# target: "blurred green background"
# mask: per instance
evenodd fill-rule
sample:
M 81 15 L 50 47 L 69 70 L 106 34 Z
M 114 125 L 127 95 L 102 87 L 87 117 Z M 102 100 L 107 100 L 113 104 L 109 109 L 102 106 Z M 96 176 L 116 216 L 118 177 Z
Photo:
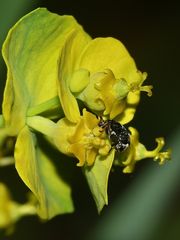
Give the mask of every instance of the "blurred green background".
M 9 28 L 22 16 L 37 7 L 46 7 L 51 11 L 56 13 L 73 15 L 92 37 L 114 36 L 123 42 L 135 60 L 139 69 L 143 71 L 147 71 L 149 75 L 147 83 L 154 85 L 153 96 L 149 99 L 144 93 L 132 125 L 138 129 L 141 135 L 141 139 L 149 148 L 154 147 L 154 138 L 158 136 L 164 136 L 167 142 L 165 147 L 171 147 L 173 152 L 171 161 L 162 167 L 150 160 L 143 161 L 137 164 L 134 174 L 127 175 L 122 174 L 119 168 L 112 172 L 109 181 L 109 206 L 105 208 L 100 216 L 98 215 L 86 182 L 79 168 L 73 167 L 72 174 L 73 196 L 76 208 L 75 213 L 56 217 L 47 223 L 41 223 L 37 217 L 28 217 L 22 219 L 17 223 L 15 233 L 7 238 L 1 230 L 0 239 L 20 240 L 29 239 L 42 239 L 47 240 L 54 239 L 113 240 L 154 240 L 158 239 L 169 240 L 180 240 L 180 146 L 180 69 L 179 65 L 180 47 L 180 17 L 178 1 L 164 2 L 142 1 L 117 1 L 113 0 L 109 1 L 56 0 L 32 1 L 25 0 L 0 0 L 0 44 L 2 45 Z M 23 193 L 28 191 L 17 175 L 13 167 L 0 169 L 0 181 L 4 182 L 11 188 L 14 199 L 21 202 L 25 201 Z M 1 102 L 6 76 L 6 68 L 1 55 L 0 60 L 0 92 Z

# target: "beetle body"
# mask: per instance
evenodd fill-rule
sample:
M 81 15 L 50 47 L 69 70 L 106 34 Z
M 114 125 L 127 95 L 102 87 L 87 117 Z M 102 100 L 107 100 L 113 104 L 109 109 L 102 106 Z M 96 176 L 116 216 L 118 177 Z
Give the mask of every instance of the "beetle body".
M 101 119 L 99 123 L 99 126 L 105 130 L 111 142 L 111 146 L 114 147 L 117 152 L 121 152 L 125 150 L 129 147 L 130 143 L 130 134 L 128 130 L 122 125 L 120 123 L 113 120 L 105 120 Z

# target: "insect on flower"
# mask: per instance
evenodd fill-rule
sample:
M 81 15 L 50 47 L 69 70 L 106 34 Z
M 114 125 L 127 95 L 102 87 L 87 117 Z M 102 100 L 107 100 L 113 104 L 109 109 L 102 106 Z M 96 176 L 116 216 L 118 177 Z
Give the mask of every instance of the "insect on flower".
M 103 120 L 101 117 L 98 126 L 104 129 L 105 129 L 106 133 L 108 136 L 111 142 L 111 146 L 114 147 L 117 152 L 121 152 L 126 150 L 129 147 L 130 143 L 130 132 L 122 125 L 120 123 L 113 120 Z

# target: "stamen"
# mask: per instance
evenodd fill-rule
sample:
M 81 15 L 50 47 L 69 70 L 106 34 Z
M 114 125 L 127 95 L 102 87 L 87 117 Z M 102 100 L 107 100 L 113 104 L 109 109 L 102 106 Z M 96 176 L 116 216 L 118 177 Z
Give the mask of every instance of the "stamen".
M 133 92 L 138 91 L 142 91 L 147 92 L 147 94 L 149 97 L 152 96 L 152 90 L 153 86 L 152 85 L 140 86 L 139 86 L 135 84 L 131 84 L 131 86 L 130 90 Z
M 146 153 L 146 157 L 153 157 L 154 159 L 154 161 L 160 160 L 159 164 L 161 165 L 168 159 L 170 159 L 171 155 L 171 151 L 169 148 L 168 150 L 164 152 L 160 152 L 164 145 L 165 144 L 164 139 L 165 138 L 156 138 L 156 141 L 158 145 L 157 146 L 154 150 L 150 151 L 147 151 Z
M 166 150 L 168 151 L 163 152 L 159 152 L 157 155 L 154 159 L 154 161 L 159 160 L 157 159 L 161 160 L 159 162 L 160 165 L 164 164 L 164 162 L 168 159 L 170 159 L 171 155 L 171 149 Z
M 147 92 L 147 94 L 150 98 L 152 95 L 152 90 L 153 86 L 152 85 L 148 85 L 146 86 L 140 86 L 139 90 L 140 88 L 140 92 L 141 91 Z

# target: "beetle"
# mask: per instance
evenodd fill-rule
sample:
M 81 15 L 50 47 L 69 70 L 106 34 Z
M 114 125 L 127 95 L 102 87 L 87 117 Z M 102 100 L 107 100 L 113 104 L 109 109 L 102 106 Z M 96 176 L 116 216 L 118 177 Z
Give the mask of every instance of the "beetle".
M 104 129 L 109 138 L 111 142 L 111 146 L 114 147 L 117 152 L 121 152 L 126 150 L 129 147 L 130 143 L 130 132 L 122 125 L 118 122 L 114 120 L 103 120 L 101 116 L 98 126 Z

